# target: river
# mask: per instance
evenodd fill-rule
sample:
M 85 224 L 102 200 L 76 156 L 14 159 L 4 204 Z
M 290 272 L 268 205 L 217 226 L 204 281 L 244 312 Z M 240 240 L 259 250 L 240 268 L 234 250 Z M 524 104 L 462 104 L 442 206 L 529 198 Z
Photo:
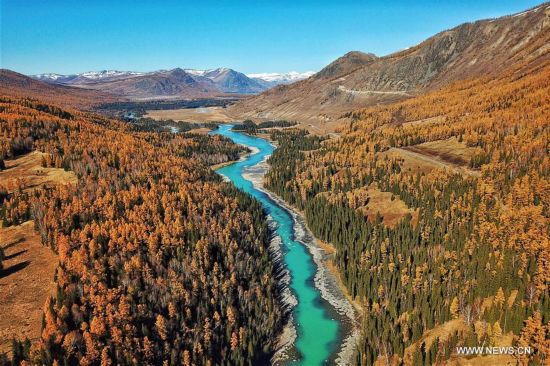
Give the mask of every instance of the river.
M 268 141 L 230 130 L 232 125 L 222 125 L 213 133 L 228 137 L 236 143 L 249 147 L 253 152 L 237 162 L 230 164 L 218 169 L 217 173 L 229 180 L 238 188 L 248 193 L 260 201 L 266 211 L 278 237 L 284 262 L 290 275 L 289 287 L 296 303 L 292 311 L 292 324 L 295 331 L 295 339 L 291 348 L 290 359 L 285 359 L 284 364 L 310 366 L 337 363 L 335 354 L 343 337 L 341 318 L 342 311 L 330 305 L 321 295 L 318 277 L 319 269 L 312 257 L 311 247 L 307 248 L 304 241 L 301 237 L 299 224 L 297 216 L 284 207 L 272 197 L 262 190 L 258 183 L 265 172 L 265 159 L 276 149 Z M 328 295 L 323 297 L 331 297 L 327 290 Z

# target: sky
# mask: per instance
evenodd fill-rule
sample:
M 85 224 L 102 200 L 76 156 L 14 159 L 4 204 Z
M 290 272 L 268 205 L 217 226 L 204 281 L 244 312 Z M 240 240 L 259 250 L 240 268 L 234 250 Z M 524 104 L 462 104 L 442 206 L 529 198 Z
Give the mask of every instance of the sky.
M 177 67 L 201 69 L 228 67 L 245 73 L 303 71 L 317 71 L 335 59 L 352 50 L 374 53 L 381 56 L 412 46 L 437 33 L 465 22 L 511 14 L 538 5 L 542 1 L 516 0 L 378 1 L 324 0 L 234 1 L 163 1 L 125 0 L 121 1 L 87 0 L 0 0 L 0 67 L 28 74 L 51 72 L 65 74 L 107 69 L 142 71 L 150 71 Z

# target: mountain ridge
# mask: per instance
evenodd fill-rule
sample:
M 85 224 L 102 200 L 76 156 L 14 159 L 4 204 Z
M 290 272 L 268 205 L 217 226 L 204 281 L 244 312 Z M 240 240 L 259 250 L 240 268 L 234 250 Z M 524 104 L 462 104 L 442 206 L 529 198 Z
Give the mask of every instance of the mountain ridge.
M 545 3 L 521 13 L 467 23 L 442 31 L 414 46 L 382 57 L 354 51 L 339 58 L 311 77 L 288 86 L 279 86 L 237 103 L 228 110 L 234 118 L 271 119 L 288 119 L 316 125 L 323 129 L 332 130 L 341 123 L 342 115 L 352 110 L 378 104 L 399 101 L 426 91 L 446 86 L 453 82 L 470 78 L 495 75 L 507 68 L 548 58 L 550 47 L 550 5 Z
M 7 69 L 0 69 L 0 95 L 14 97 L 36 98 L 53 104 L 85 109 L 89 109 L 93 106 L 98 104 L 125 100 L 125 99 L 102 91 L 85 89 L 67 85 L 47 83 Z
M 53 84 L 76 86 L 81 88 L 105 90 L 113 94 L 131 98 L 186 97 L 208 97 L 220 94 L 254 94 L 259 93 L 279 84 L 287 84 L 311 76 L 312 73 L 262 74 L 256 74 L 252 77 L 229 68 L 221 68 L 202 70 L 176 68 L 168 70 L 161 70 L 150 72 L 141 72 L 112 70 L 92 71 L 76 74 L 67 75 L 52 73 L 30 75 L 35 79 Z M 172 79 L 174 70 L 179 74 L 179 78 Z M 197 84 L 193 86 L 194 82 L 189 79 L 194 80 Z M 184 77 L 184 73 L 189 77 Z

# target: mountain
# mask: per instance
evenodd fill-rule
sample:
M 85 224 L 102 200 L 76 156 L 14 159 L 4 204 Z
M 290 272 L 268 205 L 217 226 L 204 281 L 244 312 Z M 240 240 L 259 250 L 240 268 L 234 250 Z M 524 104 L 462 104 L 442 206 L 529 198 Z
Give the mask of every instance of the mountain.
M 31 77 L 37 80 L 48 82 L 63 82 L 66 78 L 74 76 L 72 75 L 68 75 L 70 76 L 53 73 L 44 73 L 42 74 L 32 75 Z
M 116 95 L 136 99 L 150 99 L 172 97 L 208 97 L 223 94 L 215 84 L 208 78 L 193 75 L 180 68 L 169 70 L 164 70 L 148 73 L 117 71 L 86 72 L 81 74 L 69 75 L 47 74 L 33 75 L 34 78 L 57 84 L 76 86 L 80 88 L 100 90 Z
M 332 78 L 344 75 L 349 74 L 363 67 L 372 63 L 378 59 L 378 57 L 371 53 L 365 53 L 357 51 L 351 51 L 334 61 L 323 69 L 318 73 L 317 72 L 316 78 Z
M 207 78 L 201 77 L 196 77 L 179 68 L 171 70 L 142 74 L 121 75 L 93 80 L 89 80 L 75 84 L 82 88 L 102 90 L 117 95 L 123 96 L 134 99 L 150 99 L 172 97 L 183 97 L 187 98 L 208 97 L 223 94 L 215 84 Z
M 79 74 L 64 75 L 53 73 L 48 73 L 32 75 L 34 79 L 54 84 L 68 85 L 91 89 L 98 89 L 125 97 L 142 99 L 147 98 L 172 97 L 206 97 L 223 94 L 257 94 L 279 84 L 287 84 L 311 76 L 312 72 L 302 74 L 294 72 L 283 74 L 270 73 L 260 74 L 254 74 L 250 77 L 244 74 L 229 68 L 221 68 L 206 70 L 183 69 L 177 68 L 172 70 L 163 70 L 145 73 L 141 72 L 109 70 L 87 72 Z
M 484 75 L 494 75 L 511 66 L 538 62 L 549 57 L 550 41 L 550 6 L 546 3 L 528 11 L 510 16 L 467 23 L 442 32 L 413 47 L 383 57 L 357 52 L 351 52 L 338 59 L 310 78 L 285 86 L 278 86 L 254 97 L 241 101 L 228 110 L 236 117 L 264 119 L 290 119 L 326 127 L 330 129 L 337 125 L 343 113 L 360 107 L 402 100 L 426 91 L 441 87 L 457 81 Z
M 135 99 L 151 99 L 169 97 L 208 97 L 225 93 L 209 79 L 200 75 L 190 73 L 180 68 L 169 70 L 162 70 L 148 73 L 128 71 L 105 70 L 96 72 L 88 72 L 70 75 L 48 74 L 32 75 L 33 78 L 55 84 L 77 86 L 81 88 L 102 90 L 117 95 Z
M 123 100 L 121 98 L 103 91 L 90 90 L 64 85 L 53 84 L 34 79 L 19 73 L 5 69 L 0 69 L 0 95 L 14 97 L 26 97 L 39 99 L 51 103 L 63 106 L 68 106 L 77 108 L 88 109 L 95 105 L 106 102 L 111 102 Z
M 113 80 L 119 78 L 123 78 L 131 76 L 142 75 L 146 73 L 140 72 L 109 70 L 103 70 L 101 71 L 93 71 L 76 74 L 64 75 L 53 73 L 48 73 L 33 75 L 30 77 L 39 80 L 52 83 L 76 85 L 77 84 L 82 84 L 99 80 Z
M 289 84 L 301 80 L 305 79 L 316 73 L 312 71 L 301 73 L 293 71 L 286 73 L 265 73 L 247 74 L 248 77 L 256 81 L 262 85 L 268 88 L 278 85 L 283 84 Z
M 185 71 L 193 75 L 207 77 L 214 81 L 224 90 L 230 92 L 236 88 L 241 93 L 255 93 L 260 92 L 281 84 L 289 84 L 312 76 L 314 72 L 309 72 L 299 73 L 294 71 L 286 73 L 267 73 L 245 74 L 226 68 L 217 68 L 219 69 L 205 70 L 186 69 Z
M 301 211 L 313 235 L 330 247 L 329 267 L 336 270 L 350 297 L 361 308 L 360 339 L 356 341 L 354 365 L 549 365 L 548 320 L 550 316 L 550 254 L 548 236 L 550 189 L 548 144 L 550 133 L 550 59 L 539 57 L 517 63 L 497 74 L 469 78 L 404 101 L 353 111 L 353 122 L 344 124 L 336 137 L 325 139 L 291 129 L 272 134 L 278 145 L 269 161 L 270 167 L 263 179 L 264 187 Z M 497 346 L 527 344 L 535 350 L 518 362 L 517 355 L 461 354 L 456 346 L 485 344 Z
M 266 87 L 242 73 L 236 71 L 228 68 L 219 68 L 214 70 L 206 71 L 203 76 L 213 81 L 220 90 L 227 93 L 238 93 L 245 94 L 258 93 L 266 90 Z

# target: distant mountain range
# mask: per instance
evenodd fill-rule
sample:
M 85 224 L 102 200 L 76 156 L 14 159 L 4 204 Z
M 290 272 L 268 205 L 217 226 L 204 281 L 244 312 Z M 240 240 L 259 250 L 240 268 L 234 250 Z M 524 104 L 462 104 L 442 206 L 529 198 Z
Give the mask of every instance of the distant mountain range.
M 247 74 L 248 77 L 259 82 L 267 89 L 268 89 L 277 85 L 286 84 L 290 84 L 310 77 L 316 73 L 312 71 L 301 73 L 296 72 L 280 73 L 265 73 Z
M 45 102 L 61 106 L 89 110 L 95 106 L 100 104 L 128 100 L 123 98 L 98 90 L 92 90 L 60 84 L 44 82 L 10 70 L 4 69 L 0 69 L 0 95 L 14 97 L 34 98 Z
M 511 67 L 516 67 L 519 78 L 527 65 L 536 65 L 550 59 L 550 4 L 546 3 L 529 10 L 513 15 L 467 23 L 439 33 L 415 46 L 383 57 L 355 51 L 342 56 L 311 77 L 291 84 L 274 87 L 259 95 L 244 99 L 229 108 L 229 112 L 236 118 L 269 119 L 282 119 L 295 120 L 310 124 L 327 123 L 336 127 L 349 110 L 406 99 L 427 91 L 443 87 L 456 81 L 483 76 L 489 77 Z
M 66 75 L 51 73 L 31 75 L 32 78 L 52 84 L 57 84 L 99 90 L 115 95 L 129 98 L 142 99 L 174 97 L 208 97 L 229 94 L 256 94 L 280 84 L 287 84 L 304 79 L 314 74 L 313 72 L 299 73 L 295 72 L 285 73 L 267 73 L 246 75 L 229 68 L 220 68 L 208 70 L 200 70 L 175 68 L 171 70 L 162 70 L 151 72 L 139 72 L 110 70 L 96 71 Z

